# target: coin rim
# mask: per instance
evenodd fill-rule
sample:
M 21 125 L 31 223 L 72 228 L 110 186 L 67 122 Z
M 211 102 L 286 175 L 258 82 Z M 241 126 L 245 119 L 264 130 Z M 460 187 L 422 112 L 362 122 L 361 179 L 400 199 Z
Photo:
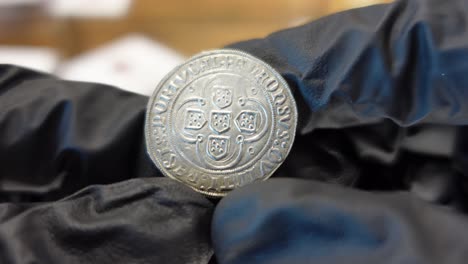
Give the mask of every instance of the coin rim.
M 153 155 L 151 149 L 154 144 L 151 141 L 151 137 L 150 120 L 151 112 L 150 110 L 158 93 L 164 84 L 182 67 L 202 57 L 218 54 L 229 54 L 243 56 L 248 58 L 262 65 L 273 73 L 274 77 L 278 79 L 285 88 L 286 92 L 289 96 L 291 101 L 291 107 L 294 113 L 295 119 L 290 130 L 292 135 L 289 147 L 286 151 L 284 160 L 267 174 L 262 177 L 259 181 L 264 181 L 271 177 L 276 170 L 281 166 L 289 155 L 294 143 L 295 139 L 298 120 L 298 114 L 297 105 L 291 89 L 286 81 L 272 66 L 260 59 L 243 51 L 232 49 L 215 49 L 217 50 L 203 51 L 191 57 L 181 64 L 177 66 L 167 74 L 165 76 L 158 84 L 149 98 L 145 114 L 145 122 L 144 126 L 146 152 L 154 164 L 164 176 L 180 182 L 198 192 L 213 198 L 221 198 L 234 189 L 223 192 L 204 191 L 188 184 L 167 172 Z

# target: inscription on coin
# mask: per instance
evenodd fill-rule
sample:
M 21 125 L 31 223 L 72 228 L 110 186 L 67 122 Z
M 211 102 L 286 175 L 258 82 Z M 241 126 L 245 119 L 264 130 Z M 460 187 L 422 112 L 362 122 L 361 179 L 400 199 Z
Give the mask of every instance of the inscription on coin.
M 222 196 L 232 189 L 255 181 L 267 179 L 278 168 L 290 151 L 294 138 L 297 120 L 297 109 L 291 93 L 286 83 L 279 74 L 262 61 L 242 52 L 229 50 L 218 50 L 210 52 L 206 52 L 192 58 L 172 72 L 159 84 L 149 102 L 146 115 L 145 132 L 148 154 L 163 174 L 186 184 L 198 191 L 211 196 Z

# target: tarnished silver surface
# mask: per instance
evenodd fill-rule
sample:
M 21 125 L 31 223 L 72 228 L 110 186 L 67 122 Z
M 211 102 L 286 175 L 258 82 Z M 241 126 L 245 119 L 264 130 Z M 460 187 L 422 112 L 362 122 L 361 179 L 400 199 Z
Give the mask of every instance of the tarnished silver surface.
M 199 54 L 174 70 L 161 81 L 149 101 L 145 125 L 145 133 L 148 154 L 163 174 L 188 185 L 197 191 L 210 196 L 224 196 L 228 191 L 251 182 L 267 179 L 283 163 L 291 148 L 295 134 L 297 119 L 297 108 L 291 92 L 283 78 L 267 64 L 252 56 L 242 52 L 231 50 L 216 50 Z

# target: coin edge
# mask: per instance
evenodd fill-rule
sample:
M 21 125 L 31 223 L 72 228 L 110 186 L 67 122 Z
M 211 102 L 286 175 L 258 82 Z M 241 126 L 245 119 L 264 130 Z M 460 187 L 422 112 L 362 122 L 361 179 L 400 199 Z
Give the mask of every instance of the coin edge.
M 217 54 L 228 54 L 244 56 L 262 65 L 273 73 L 274 77 L 276 77 L 286 89 L 287 93 L 290 97 L 295 118 L 293 121 L 293 125 L 290 131 L 292 135 L 291 138 L 291 143 L 285 153 L 285 160 L 258 181 L 264 181 L 270 178 L 283 164 L 289 155 L 294 143 L 297 129 L 298 117 L 298 111 L 296 102 L 291 89 L 289 85 L 282 75 L 270 65 L 261 59 L 255 56 L 243 51 L 232 49 L 214 49 L 216 50 L 203 51 L 189 58 L 166 74 L 163 79 L 161 79 L 153 91 L 148 101 L 145 113 L 145 121 L 144 128 L 146 152 L 155 166 L 164 176 L 177 181 L 189 187 L 197 192 L 213 198 L 221 198 L 225 196 L 234 189 L 223 192 L 216 192 L 204 191 L 192 186 L 173 176 L 160 166 L 158 161 L 153 155 L 150 146 L 152 145 L 151 141 L 150 116 L 151 115 L 149 110 L 153 104 L 156 97 L 163 85 L 178 70 L 182 67 L 199 58 L 206 56 Z

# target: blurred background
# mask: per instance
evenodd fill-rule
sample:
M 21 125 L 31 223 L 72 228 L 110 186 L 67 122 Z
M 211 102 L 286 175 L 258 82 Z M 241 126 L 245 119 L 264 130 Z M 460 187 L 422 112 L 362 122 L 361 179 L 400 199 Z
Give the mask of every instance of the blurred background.
M 265 36 L 272 32 L 289 27 L 296 26 L 329 14 L 347 9 L 388 2 L 389 0 L 243 0 L 230 1 L 210 0 L 173 0 L 167 1 L 151 0 L 0 0 L 0 63 L 11 63 L 55 74 L 67 79 L 107 83 L 128 90 L 149 95 L 159 80 L 176 65 L 182 62 L 185 58 L 201 51 L 222 47 L 233 42 Z

